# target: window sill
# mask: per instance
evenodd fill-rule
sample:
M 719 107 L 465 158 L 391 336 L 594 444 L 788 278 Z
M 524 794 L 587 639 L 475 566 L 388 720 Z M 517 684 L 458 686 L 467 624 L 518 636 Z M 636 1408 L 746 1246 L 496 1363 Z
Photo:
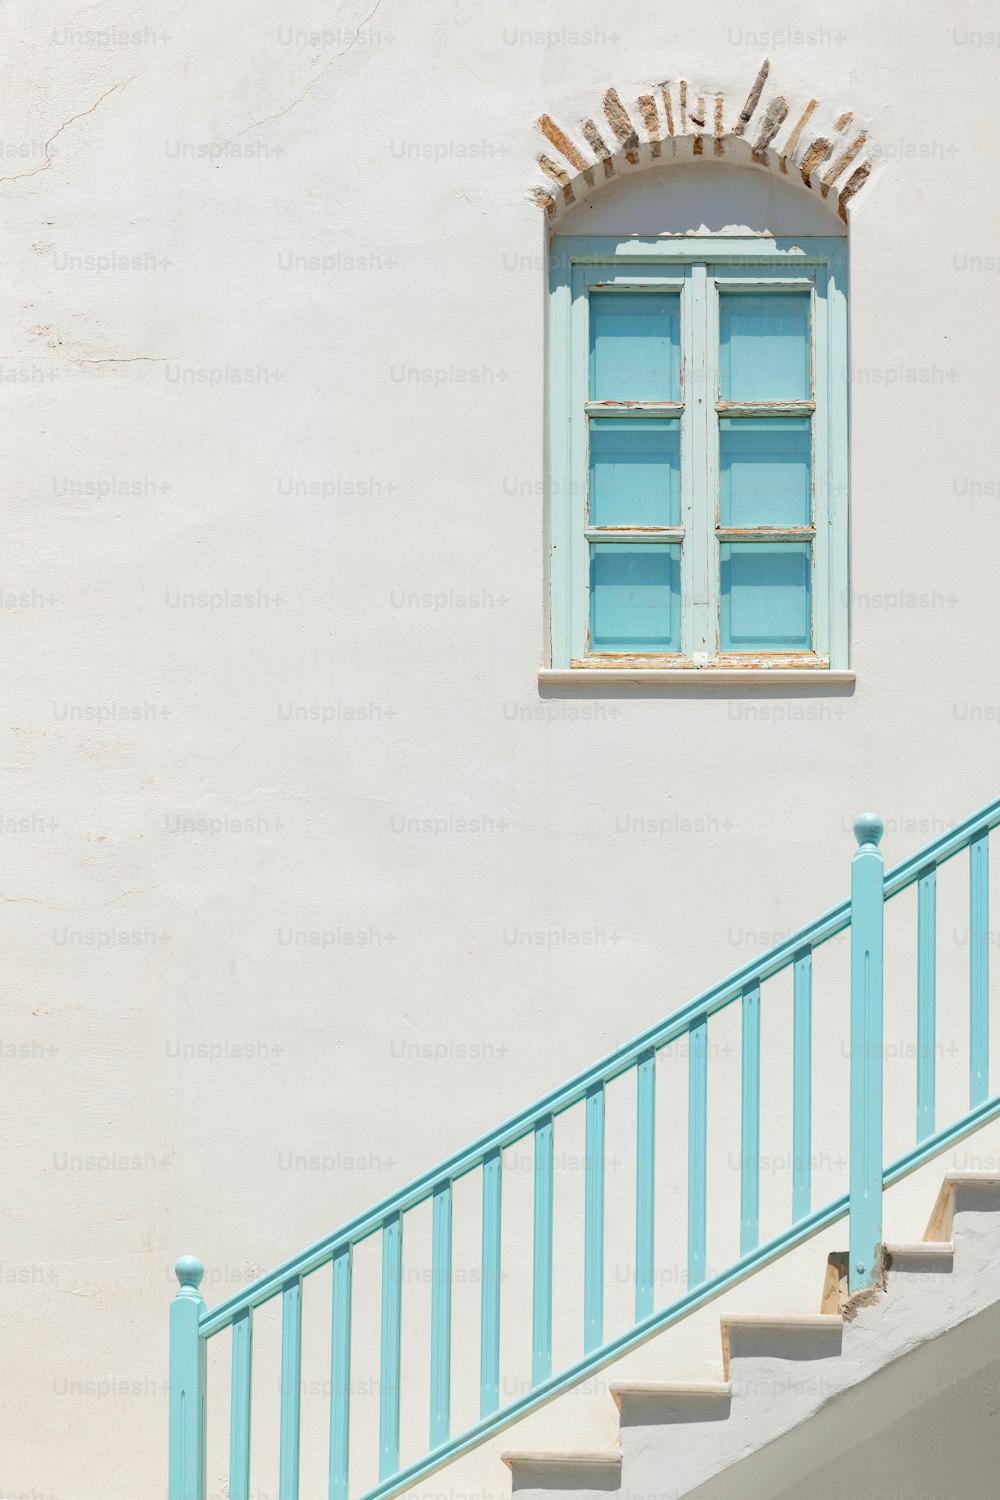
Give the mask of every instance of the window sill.
M 719 668 L 573 668 L 569 669 L 541 668 L 538 672 L 539 686 L 581 687 L 612 684 L 629 685 L 641 684 L 668 687 L 690 687 L 695 684 L 705 688 L 735 686 L 783 687 L 807 685 L 814 687 L 855 685 L 856 679 L 855 671 L 813 667 L 777 668 Z

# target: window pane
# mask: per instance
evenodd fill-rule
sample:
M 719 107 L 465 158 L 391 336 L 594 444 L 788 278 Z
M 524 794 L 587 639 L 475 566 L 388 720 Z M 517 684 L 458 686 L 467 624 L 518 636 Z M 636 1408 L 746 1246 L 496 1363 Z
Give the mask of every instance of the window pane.
M 680 524 L 680 429 L 678 420 L 626 419 L 592 419 L 590 425 L 590 473 L 589 518 L 591 526 L 671 526 Z
M 805 650 L 811 647 L 810 600 L 810 543 L 725 543 L 720 545 L 721 581 L 720 649 L 724 651 L 748 651 Z
M 680 401 L 680 293 L 619 293 L 593 293 L 590 298 L 590 400 L 623 400 Z
M 720 294 L 720 399 L 734 401 L 753 401 L 809 399 L 811 395 L 810 364 L 810 294 L 806 292 Z
M 590 595 L 591 605 L 591 650 L 617 652 L 677 652 L 680 648 L 680 546 L 650 543 L 635 545 L 599 543 L 591 545 Z
M 810 459 L 811 425 L 809 418 L 720 418 L 720 525 L 736 527 L 809 525 L 811 517 Z

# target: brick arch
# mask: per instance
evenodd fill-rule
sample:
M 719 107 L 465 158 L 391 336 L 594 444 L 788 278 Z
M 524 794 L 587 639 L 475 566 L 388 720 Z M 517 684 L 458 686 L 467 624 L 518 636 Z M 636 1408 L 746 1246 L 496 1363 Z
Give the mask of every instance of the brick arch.
M 696 88 L 686 80 L 664 82 L 639 95 L 631 112 L 613 86 L 607 89 L 601 102 L 608 127 L 599 127 L 593 118 L 584 119 L 578 127 L 586 145 L 582 146 L 546 113 L 536 122 L 549 147 L 537 159 L 548 184 L 534 187 L 532 196 L 553 220 L 561 210 L 597 191 L 604 183 L 638 168 L 702 157 L 720 158 L 777 173 L 800 183 L 803 189 L 830 200 L 846 224 L 848 205 L 872 174 L 872 160 L 864 155 L 869 133 L 856 125 L 852 111 L 841 112 L 825 133 L 816 134 L 813 118 L 820 104 L 815 97 L 793 109 L 785 97 L 775 93 L 762 108 L 761 101 L 770 70 L 770 60 L 765 59 L 737 116 L 728 120 L 726 95 Z

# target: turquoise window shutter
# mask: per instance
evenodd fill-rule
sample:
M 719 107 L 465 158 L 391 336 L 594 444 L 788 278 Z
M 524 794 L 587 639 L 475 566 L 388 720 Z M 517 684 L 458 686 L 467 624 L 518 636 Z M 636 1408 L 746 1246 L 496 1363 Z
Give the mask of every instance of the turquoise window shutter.
M 847 474 L 848 456 L 846 241 L 836 239 L 777 241 L 723 239 L 627 240 L 570 237 L 555 241 L 550 301 L 549 488 L 551 658 L 553 666 L 848 668 Z

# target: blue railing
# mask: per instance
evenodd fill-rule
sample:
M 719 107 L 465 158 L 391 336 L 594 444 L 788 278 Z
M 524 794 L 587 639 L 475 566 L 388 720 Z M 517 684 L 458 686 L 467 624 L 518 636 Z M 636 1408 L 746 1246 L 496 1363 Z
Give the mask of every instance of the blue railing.
M 882 822 L 871 814 L 858 818 L 850 897 L 638 1037 L 311 1247 L 208 1311 L 199 1290 L 204 1268 L 191 1256 L 176 1263 L 180 1289 L 171 1307 L 169 1500 L 206 1500 L 207 1341 L 231 1329 L 229 1500 L 250 1500 L 253 1313 L 272 1299 L 281 1297 L 279 1500 L 299 1500 L 303 1303 L 307 1278 L 323 1266 L 332 1266 L 328 1500 L 350 1500 L 353 1252 L 373 1234 L 381 1237 L 378 1480 L 363 1490 L 363 1500 L 377 1500 L 397 1493 L 630 1350 L 844 1214 L 849 1214 L 850 1287 L 866 1286 L 879 1273 L 883 1189 L 1000 1113 L 1000 1094 L 989 1094 L 989 833 L 1000 821 L 999 798 L 888 873 L 882 867 Z M 812 1205 L 813 954 L 847 927 L 851 929 L 849 1189 L 819 1207 Z M 883 1151 L 883 935 L 886 902 L 917 884 L 916 1129 L 914 1146 L 886 1165 Z M 941 1128 L 936 1109 L 937 871 L 944 862 L 967 850 L 969 870 L 969 1108 Z M 708 1266 L 708 1027 L 714 1014 L 738 1001 L 741 1013 L 739 1254 L 721 1271 Z M 761 1072 L 761 985 L 790 968 L 793 1010 L 790 1223 L 781 1233 L 760 1241 Z M 687 1288 L 664 1306 L 656 1307 L 656 1062 L 664 1049 L 681 1040 L 687 1043 Z M 575 1362 L 553 1367 L 554 1121 L 578 1103 L 585 1113 L 585 1155 L 582 1352 Z M 533 1141 L 530 1383 L 514 1400 L 501 1402 L 501 1219 L 504 1151 L 526 1137 Z M 628 1326 L 609 1336 L 605 1324 L 605 1098 L 609 1083 L 631 1072 L 635 1080 L 634 1170 L 635 1174 L 634 1312 Z M 453 1186 L 472 1172 L 480 1177 L 479 1418 L 458 1430 L 451 1419 Z M 427 1443 L 401 1458 L 401 1388 L 403 1248 L 407 1215 L 431 1201 L 431 1309 L 425 1368 L 430 1390 Z M 464 1347 L 476 1330 L 458 1329 Z

